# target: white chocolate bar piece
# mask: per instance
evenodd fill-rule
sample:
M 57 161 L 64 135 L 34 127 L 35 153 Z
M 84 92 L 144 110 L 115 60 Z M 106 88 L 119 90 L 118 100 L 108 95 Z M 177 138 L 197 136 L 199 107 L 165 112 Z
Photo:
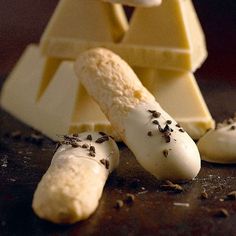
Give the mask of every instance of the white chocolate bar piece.
M 196 80 L 193 74 L 189 72 L 170 71 L 141 68 L 133 68 L 138 77 L 146 88 L 153 94 L 156 99 L 161 105 L 185 130 L 194 140 L 198 140 L 201 136 L 205 134 L 208 129 L 212 129 L 215 127 L 215 123 L 210 113 L 199 88 Z
M 114 3 L 120 3 L 124 5 L 127 5 L 137 7 L 150 7 L 157 6 L 161 4 L 162 0 L 102 0 L 104 1 Z
M 157 102 L 153 96 L 141 83 L 129 65 L 118 56 L 109 50 L 101 48 L 96 48 L 83 53 L 79 56 L 75 64 L 75 71 L 79 79 L 86 89 L 89 94 L 93 97 L 107 117 L 122 139 L 132 151 L 141 165 L 148 171 L 159 179 L 186 180 L 193 179 L 198 173 L 200 169 L 200 156 L 197 147 L 194 142 L 190 137 L 177 123 L 174 119 L 165 112 Z
M 236 163 L 236 121 L 235 119 L 231 122 L 220 124 L 218 125 L 216 129 L 212 129 L 207 132 L 198 142 L 197 145 L 201 155 L 202 160 L 215 163 L 229 164 Z
M 102 134 L 85 132 L 87 133 L 80 133 L 78 137 L 72 136 L 66 136 L 65 142 L 56 152 L 53 157 L 50 167 L 40 181 L 34 194 L 32 206 L 36 214 L 41 218 L 57 223 L 74 223 L 78 221 L 86 219 L 96 210 L 103 191 L 104 186 L 109 174 L 118 166 L 119 160 L 119 151 L 115 142 L 108 136 L 103 134 Z
M 122 5 L 118 4 L 112 4 L 103 2 L 100 0 L 60 0 L 56 9 L 41 39 L 40 46 L 42 51 L 46 53 L 47 56 L 58 57 L 53 55 L 60 54 L 62 59 L 66 59 L 70 58 L 70 52 L 74 52 L 76 50 L 85 50 L 99 44 L 103 45 L 109 43 L 119 42 L 123 37 L 128 28 L 128 24 Z
M 111 127 L 110 123 L 101 111 L 99 107 L 90 97 L 77 79 L 73 69 L 73 63 L 69 61 L 65 61 L 61 62 L 56 59 L 46 59 L 41 56 L 39 49 L 36 45 L 29 45 L 13 70 L 5 82 L 1 92 L 1 107 L 28 125 L 38 130 L 47 136 L 54 140 L 58 140 L 58 135 L 71 133 L 75 133 L 87 131 L 102 131 L 113 136 L 118 140 L 120 139 Z
M 127 61 L 129 65 L 134 66 L 159 69 L 189 71 L 194 71 L 201 66 L 207 55 L 205 40 L 203 32 L 191 0 L 164 0 L 160 6 L 147 8 L 139 7 L 135 9 L 130 21 L 129 27 L 122 5 L 118 4 L 105 3 L 100 0 L 61 0 L 49 23 L 41 40 L 40 45 L 43 54 L 50 57 L 65 59 L 74 59 L 82 52 L 90 48 L 99 47 L 105 47 L 115 52 Z M 118 31 L 114 33 L 114 29 Z

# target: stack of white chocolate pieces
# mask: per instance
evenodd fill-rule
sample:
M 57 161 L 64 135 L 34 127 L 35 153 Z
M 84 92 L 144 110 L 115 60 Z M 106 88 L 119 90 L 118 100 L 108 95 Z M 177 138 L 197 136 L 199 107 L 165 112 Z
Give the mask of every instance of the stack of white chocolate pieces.
M 60 0 L 56 9 L 41 39 L 39 47 L 35 45 L 29 45 L 14 69 L 4 84 L 1 97 L 1 106 L 22 121 L 40 131 L 52 139 L 58 139 L 58 134 L 75 133 L 86 131 L 103 131 L 119 139 L 115 132 L 111 128 L 110 124 L 98 106 L 87 94 L 80 82 L 75 76 L 73 68 L 73 61 L 81 52 L 94 47 L 104 47 L 110 49 L 119 55 L 131 65 L 144 85 L 157 99 L 163 108 L 183 126 L 193 139 L 198 139 L 210 128 L 214 128 L 214 122 L 208 110 L 192 72 L 201 66 L 207 55 L 204 36 L 191 0 L 168 0 L 162 1 L 161 5 L 157 6 L 161 1 L 142 1 L 138 0 L 126 1 L 109 1 L 111 2 L 126 2 L 133 4 L 149 5 L 153 7 L 136 7 L 129 24 L 125 15 L 123 7 L 120 3 L 111 3 L 99 0 Z

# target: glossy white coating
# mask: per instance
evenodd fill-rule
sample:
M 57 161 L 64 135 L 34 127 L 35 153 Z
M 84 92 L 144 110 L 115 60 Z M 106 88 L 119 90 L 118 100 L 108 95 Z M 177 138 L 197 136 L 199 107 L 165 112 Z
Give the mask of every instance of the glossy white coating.
M 194 178 L 200 170 L 201 165 L 200 156 L 196 145 L 189 135 L 177 124 L 175 120 L 166 113 L 156 101 L 152 103 L 138 105 L 137 107 L 129 112 L 128 116 L 124 118 L 123 122 L 125 129 L 124 140 L 128 147 L 132 150 L 138 161 L 144 168 L 159 179 L 182 180 L 189 180 Z M 149 111 L 150 110 L 156 111 L 160 113 L 160 117 L 155 119 Z M 164 131 L 164 127 L 168 127 L 168 131 Z M 159 125 L 152 123 L 158 121 Z
M 201 156 L 202 159 L 209 162 L 220 163 L 227 164 L 236 163 L 236 122 L 220 127 L 216 128 L 218 129 L 213 129 L 207 132 L 198 142 L 198 146 Z

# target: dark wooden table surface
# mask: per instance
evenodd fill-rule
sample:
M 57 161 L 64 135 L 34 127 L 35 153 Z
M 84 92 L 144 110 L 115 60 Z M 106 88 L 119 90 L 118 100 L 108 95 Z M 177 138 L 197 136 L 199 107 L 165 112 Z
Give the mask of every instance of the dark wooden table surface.
M 105 187 L 103 195 L 98 208 L 94 215 L 87 220 L 71 226 L 58 226 L 38 219 L 34 214 L 31 208 L 32 196 L 38 182 L 48 167 L 56 144 L 45 137 L 39 145 L 28 138 L 34 131 L 0 109 L 0 235 L 152 235 L 236 235 L 236 201 L 225 200 L 225 195 L 236 188 L 236 165 L 220 165 L 203 162 L 201 172 L 195 180 L 189 183 L 182 184 L 184 191 L 180 193 L 162 191 L 160 187 L 161 183 L 143 170 L 137 163 L 133 155 L 124 145 L 120 143 L 121 163 L 117 170 L 111 175 Z M 199 0 L 194 2 L 206 33 L 208 43 L 209 57 L 204 65 L 196 74 L 200 87 L 211 112 L 214 118 L 218 121 L 230 116 L 236 111 L 235 45 L 236 39 L 235 28 L 235 1 L 207 1 Z M 4 80 L 25 46 L 31 42 L 37 42 L 57 1 L 56 0 L 48 1 L 17 0 L 8 1 L 0 0 L 0 89 Z M 119 210 L 114 208 L 117 199 L 124 199 L 127 192 L 135 195 L 135 200 L 133 204 L 125 206 Z M 229 217 L 215 217 L 215 212 L 220 208 L 224 208 L 229 212 Z M 21 137 L 16 138 L 6 135 L 18 130 L 21 131 Z M 200 197 L 203 188 L 207 191 L 209 198 L 202 201 Z

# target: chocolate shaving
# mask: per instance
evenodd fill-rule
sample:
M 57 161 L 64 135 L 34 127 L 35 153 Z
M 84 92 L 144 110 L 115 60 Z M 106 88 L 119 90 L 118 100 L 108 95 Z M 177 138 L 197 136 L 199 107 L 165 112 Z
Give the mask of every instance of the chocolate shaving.
M 126 197 L 125 202 L 128 204 L 132 204 L 134 202 L 135 198 L 136 197 L 132 194 L 128 193 L 127 195 L 126 193 Z
M 109 136 L 105 135 L 107 136 L 103 136 L 97 139 L 95 142 L 100 144 L 104 142 L 109 140 Z
M 86 138 L 87 140 L 92 141 L 92 135 L 88 135 Z
M 157 120 L 153 120 L 152 123 L 156 125 L 159 125 L 159 121 Z
M 106 133 L 102 132 L 99 132 L 100 135 L 105 136 L 106 136 Z
M 233 191 L 227 194 L 227 199 L 232 200 L 236 200 L 236 191 Z
M 104 159 L 101 159 L 100 162 L 107 168 L 105 169 L 109 169 L 110 164 L 108 160 Z
M 90 146 L 89 151 L 90 149 L 90 152 L 96 153 L 95 148 L 94 146 Z
M 89 147 L 89 145 L 87 144 L 83 144 L 82 147 L 83 148 L 85 149 Z
M 223 217 L 224 218 L 229 216 L 229 215 L 228 211 L 224 208 L 221 208 L 214 211 L 214 216 L 217 217 Z
M 167 149 L 163 150 L 163 155 L 166 157 L 168 157 L 168 153 L 169 154 Z
M 186 132 L 181 128 L 178 130 L 181 132 Z
M 207 199 L 208 199 L 208 195 L 206 191 L 204 189 L 201 193 L 200 198 L 204 200 Z
M 174 193 L 179 193 L 183 191 L 183 189 L 180 185 L 172 183 L 171 181 L 166 181 L 165 184 L 161 185 L 160 188 L 164 190 L 171 191 L 176 192 Z
M 152 135 L 153 137 L 153 133 L 150 131 L 148 131 L 147 135 L 151 137 Z
M 119 209 L 123 207 L 124 206 L 124 202 L 121 200 L 117 200 L 115 206 L 116 209 Z

